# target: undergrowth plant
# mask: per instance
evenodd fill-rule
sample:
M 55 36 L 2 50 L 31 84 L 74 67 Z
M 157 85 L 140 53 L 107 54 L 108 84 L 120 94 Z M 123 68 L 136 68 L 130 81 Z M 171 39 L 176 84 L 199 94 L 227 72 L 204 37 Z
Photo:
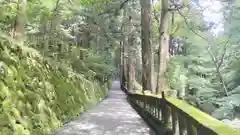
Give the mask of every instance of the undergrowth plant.
M 61 66 L 53 66 L 53 63 L 47 60 L 35 49 L 24 46 L 19 46 L 5 36 L 1 35 L 0 38 L 0 75 L 0 132 L 1 135 L 39 135 L 52 133 L 57 128 L 63 125 L 63 123 L 76 116 L 82 112 L 96 104 L 106 96 L 109 86 L 109 82 L 100 82 L 100 80 L 92 79 L 87 79 L 84 74 L 75 72 L 71 67 Z M 104 72 L 102 73 L 98 70 L 96 74 L 104 77 Z M 94 71 L 94 66 L 91 67 Z

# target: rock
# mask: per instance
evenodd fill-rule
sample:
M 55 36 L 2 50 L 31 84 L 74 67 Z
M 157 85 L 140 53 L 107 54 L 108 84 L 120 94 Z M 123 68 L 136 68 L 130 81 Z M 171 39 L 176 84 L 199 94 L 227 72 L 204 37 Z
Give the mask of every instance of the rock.
M 214 111 L 212 114 L 212 116 L 220 120 L 227 119 L 233 119 L 234 117 L 234 111 L 232 107 L 230 106 L 223 106 L 219 108 L 218 108 L 215 110 Z
M 211 114 L 215 109 L 216 111 L 216 108 L 213 104 L 208 102 L 203 102 L 205 103 L 199 104 L 199 108 L 203 111 L 209 114 Z
M 231 120 L 227 119 L 222 120 L 222 122 L 223 122 L 233 128 L 240 130 L 240 119 L 234 118 L 236 119 Z
M 221 121 L 227 124 L 230 124 L 231 122 L 232 121 L 228 119 L 224 119 Z

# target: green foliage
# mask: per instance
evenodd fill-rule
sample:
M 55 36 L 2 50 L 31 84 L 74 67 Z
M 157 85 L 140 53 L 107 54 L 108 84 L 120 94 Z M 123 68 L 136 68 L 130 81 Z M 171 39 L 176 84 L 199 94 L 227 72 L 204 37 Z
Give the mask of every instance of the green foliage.
M 88 53 L 87 53 L 84 59 L 85 60 L 77 59 L 72 62 L 72 66 L 76 71 L 80 73 L 85 74 L 86 77 L 90 79 L 98 80 L 99 82 L 104 81 L 109 77 L 113 74 L 114 74 L 115 70 L 113 66 L 106 63 L 105 62 L 103 57 L 102 56 L 94 55 L 94 54 L 90 52 Z M 106 76 L 107 78 L 105 78 Z
M 203 17 L 203 13 L 196 8 L 189 10 L 181 9 L 182 16 L 176 13 L 175 18 L 175 22 L 172 28 L 171 27 L 173 38 L 181 38 L 181 41 L 177 41 L 176 45 L 180 45 L 182 52 L 174 56 L 171 56 L 169 63 L 168 76 L 171 89 L 177 90 L 179 98 L 182 98 L 191 104 L 219 119 L 234 119 L 239 112 L 235 110 L 240 106 L 239 95 L 239 56 L 238 27 L 239 25 L 237 17 L 239 13 L 239 9 L 232 5 L 227 4 L 223 2 L 223 8 L 219 14 L 223 13 L 225 16 L 222 21 L 224 22 L 224 32 L 221 32 L 214 36 L 208 23 Z M 217 66 L 220 63 L 218 72 Z M 226 97 L 226 90 L 228 94 Z M 226 89 L 224 88 L 223 85 L 225 85 Z M 221 80 L 221 76 L 224 83 Z
M 8 135 L 12 134 L 17 135 L 31 135 L 29 134 L 39 135 L 52 132 L 57 128 L 63 125 L 64 122 L 77 115 L 81 112 L 87 109 L 101 100 L 106 95 L 109 83 L 100 83 L 97 81 L 86 79 L 83 74 L 77 73 L 70 68 L 62 66 L 52 66 L 53 64 L 41 56 L 38 51 L 30 48 L 18 46 L 16 45 L 4 36 L 0 36 L 1 41 L 0 48 L 1 55 L 0 56 L 1 65 L 0 92 L 0 101 L 1 105 L 0 110 L 0 134 Z
M 111 84 L 111 73 L 115 71 L 112 65 L 112 59 L 111 51 L 115 49 L 113 46 L 116 44 L 116 38 L 112 38 L 112 29 L 108 27 L 109 22 L 115 24 L 114 17 L 107 19 L 110 15 L 101 16 L 95 15 L 105 11 L 107 6 L 111 5 L 111 1 L 107 0 L 29 0 L 25 3 L 26 11 L 20 12 L 18 7 L 18 3 L 14 1 L 0 1 L 0 97 L 0 135 L 35 135 L 50 134 L 57 128 L 63 125 L 63 123 L 85 111 L 97 103 L 105 97 Z M 14 31 L 19 18 L 23 20 L 24 30 L 25 40 L 23 45 L 19 46 L 10 35 L 14 34 Z M 101 34 L 99 28 L 101 28 L 102 33 Z

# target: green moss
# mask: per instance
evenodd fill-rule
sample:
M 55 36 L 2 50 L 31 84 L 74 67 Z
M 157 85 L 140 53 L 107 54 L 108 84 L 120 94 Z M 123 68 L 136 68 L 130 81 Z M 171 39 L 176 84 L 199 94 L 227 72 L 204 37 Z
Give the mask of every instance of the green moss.
M 40 56 L 41 58 L 21 54 L 21 60 L 18 54 L 11 53 L 10 57 L 8 48 L 15 49 L 8 45 L 4 50 L 0 50 L 0 59 L 3 64 L 3 71 L 0 77 L 0 103 L 2 104 L 2 108 L 0 108 L 0 135 L 39 135 L 51 133 L 57 128 L 63 125 L 64 122 L 76 116 L 81 112 L 94 105 L 106 96 L 107 92 L 107 84 L 103 84 L 91 80 L 87 80 L 84 76 L 73 71 L 71 68 L 65 67 L 58 68 L 58 67 L 45 60 Z M 9 125 L 11 129 L 3 127 Z M 110 85 L 109 81 L 108 85 Z
M 161 98 L 163 96 L 160 94 L 155 94 L 150 91 L 147 90 L 146 92 L 145 90 L 143 94 L 142 90 L 136 90 L 136 92 L 135 90 L 136 94 L 149 96 Z
M 16 108 L 12 108 L 11 111 L 13 117 L 17 120 L 21 119 L 20 113 Z
M 240 135 L 240 131 L 238 131 L 228 126 L 222 122 L 205 113 L 194 107 L 181 100 L 173 98 L 167 98 L 168 103 L 169 102 L 181 110 L 186 113 L 194 119 L 206 127 L 210 128 L 211 129 L 219 135 Z
M 15 127 L 15 131 L 13 135 L 31 135 L 29 131 L 30 130 L 25 129 L 22 125 L 18 124 L 16 124 Z
M 220 121 L 205 113 L 201 111 L 193 106 L 190 105 L 182 100 L 181 100 L 174 98 L 170 97 L 165 99 L 174 106 L 179 109 L 183 112 L 189 115 L 193 119 L 212 130 L 218 135 L 240 135 L 240 131 L 236 130 L 232 128 Z M 153 94 L 150 92 L 143 94 L 142 92 L 138 91 L 137 90 L 137 94 L 142 95 L 156 97 L 161 98 L 161 95 L 157 95 Z M 195 127 L 191 127 L 193 128 L 193 132 L 196 132 L 196 128 Z
M 0 129 L 0 133 L 3 135 L 11 135 L 14 134 L 10 131 L 11 130 L 5 127 L 1 128 Z
M 10 96 L 10 92 L 7 86 L 4 86 L 6 85 L 2 82 L 0 82 L 0 97 L 3 99 Z

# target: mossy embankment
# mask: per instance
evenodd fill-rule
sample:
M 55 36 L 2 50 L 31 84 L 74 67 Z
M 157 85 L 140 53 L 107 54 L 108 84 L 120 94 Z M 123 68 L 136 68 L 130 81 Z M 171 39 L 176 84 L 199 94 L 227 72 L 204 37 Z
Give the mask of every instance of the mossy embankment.
M 62 66 L 57 66 L 44 59 L 39 53 L 30 48 L 22 47 L 11 44 L 8 40 L 7 43 L 3 42 L 0 43 L 0 135 L 37 135 L 48 134 L 54 132 L 56 128 L 62 126 L 64 122 L 70 119 L 96 104 L 106 96 L 109 85 L 109 81 L 105 83 L 100 83 L 97 81 L 87 79 L 81 74 L 76 73 L 70 68 Z

